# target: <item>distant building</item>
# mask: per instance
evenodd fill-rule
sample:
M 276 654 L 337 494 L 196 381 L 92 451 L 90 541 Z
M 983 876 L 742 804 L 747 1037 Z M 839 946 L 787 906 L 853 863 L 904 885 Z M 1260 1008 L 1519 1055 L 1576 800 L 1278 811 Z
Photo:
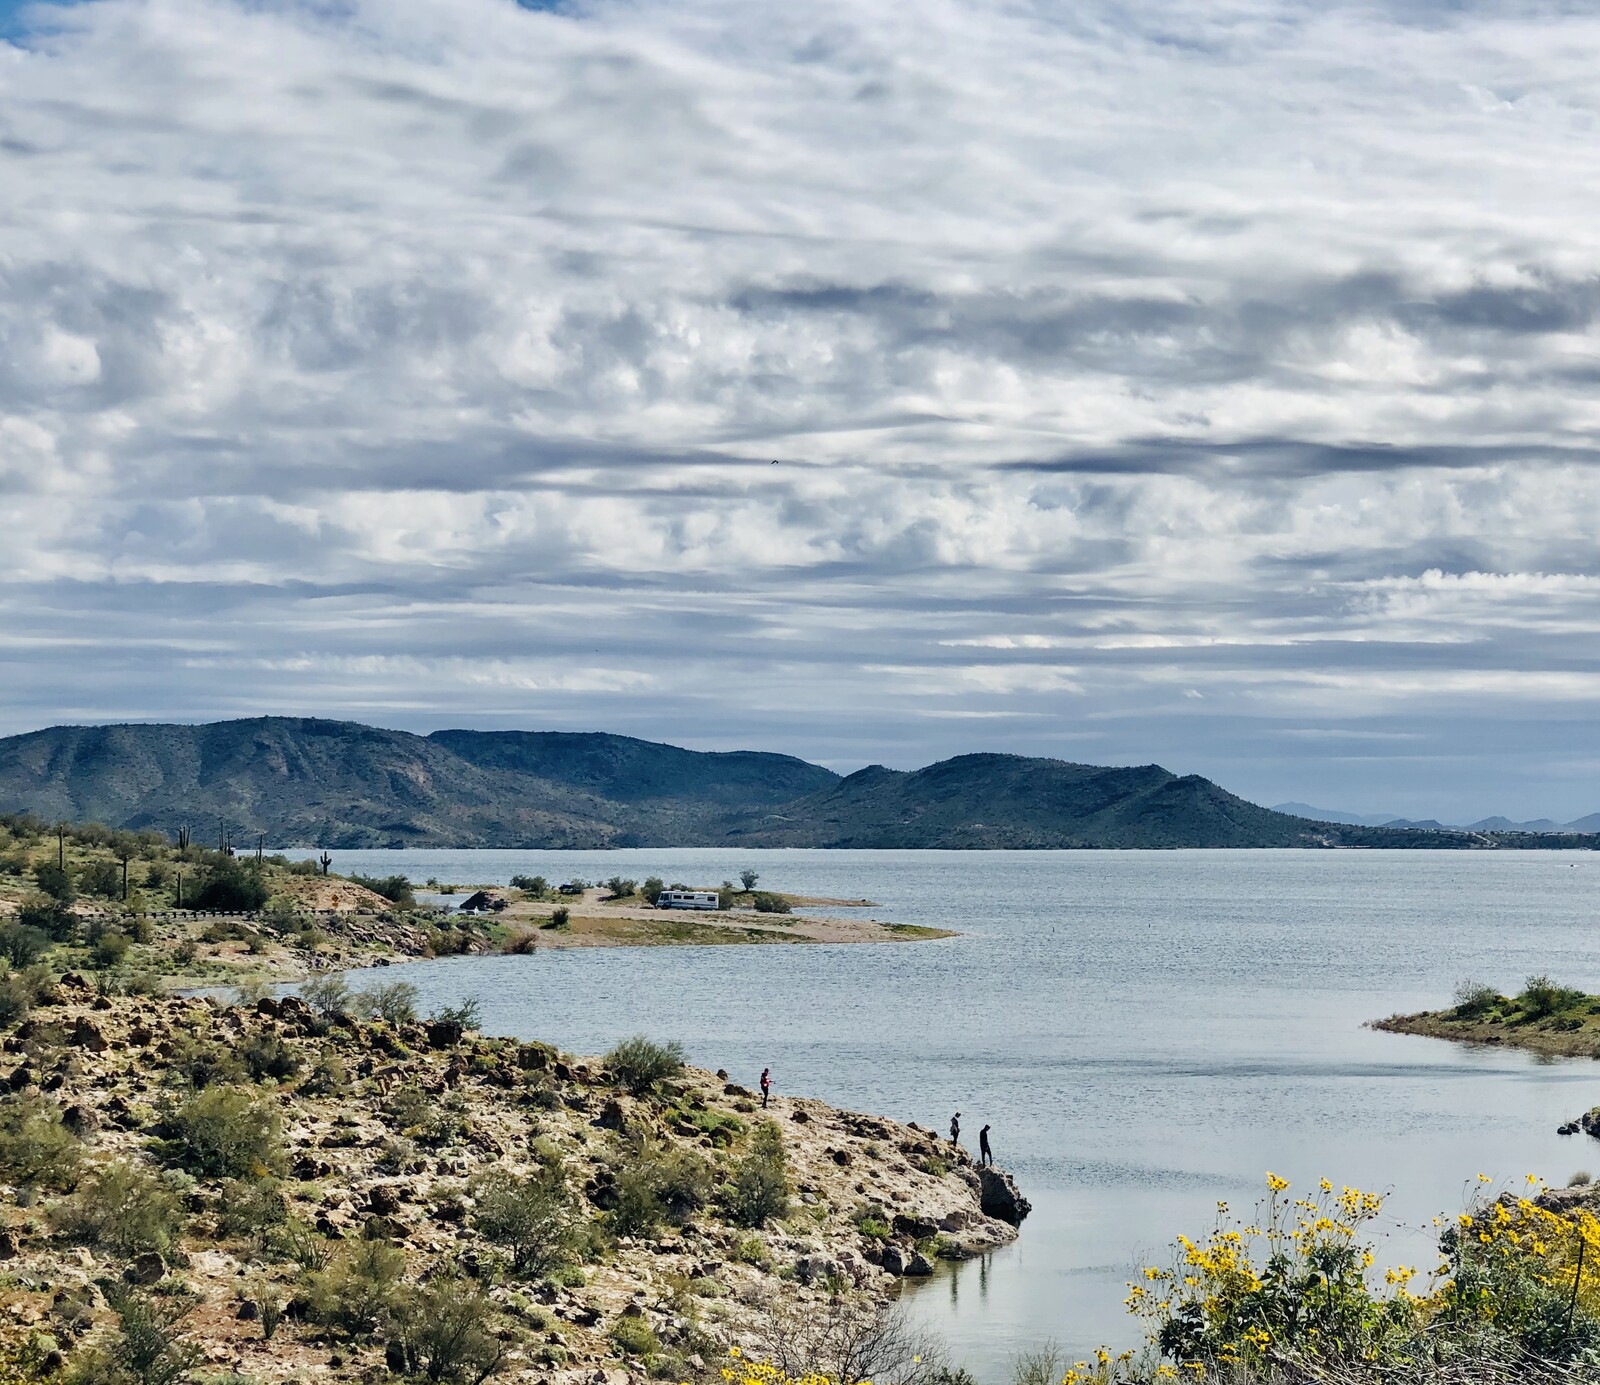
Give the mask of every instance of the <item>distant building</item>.
M 719 907 L 719 893 L 714 890 L 683 890 L 665 889 L 660 892 L 656 902 L 656 907 L 662 909 L 695 909 L 716 911 Z

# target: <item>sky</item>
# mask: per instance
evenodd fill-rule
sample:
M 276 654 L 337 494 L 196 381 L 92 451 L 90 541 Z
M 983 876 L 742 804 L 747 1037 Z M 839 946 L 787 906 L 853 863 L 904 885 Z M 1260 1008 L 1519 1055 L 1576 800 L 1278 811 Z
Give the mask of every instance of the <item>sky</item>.
M 1201 773 L 1252 799 L 1465 821 L 1489 813 L 1566 819 L 1600 809 L 1600 389 L 1600 11 L 1577 3 L 979 0 L 608 0 L 536 10 L 505 0 L 133 0 L 0 4 L 0 735 L 62 723 L 320 714 L 421 731 L 450 726 L 609 730 L 709 749 L 780 749 L 845 770 L 988 749 Z

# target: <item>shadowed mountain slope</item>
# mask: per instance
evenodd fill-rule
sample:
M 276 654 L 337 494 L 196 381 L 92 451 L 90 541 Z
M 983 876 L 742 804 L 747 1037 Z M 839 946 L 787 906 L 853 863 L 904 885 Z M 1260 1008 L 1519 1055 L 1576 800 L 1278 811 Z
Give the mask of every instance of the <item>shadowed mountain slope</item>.
M 1595 846 L 1596 837 L 1454 831 L 1421 832 L 1307 821 L 1248 803 L 1200 776 L 1177 776 L 1159 766 L 1103 767 L 1003 754 L 967 754 L 907 773 L 874 766 L 845 777 L 787 755 L 698 752 L 610 734 L 444 731 L 425 737 L 337 720 L 260 718 L 200 725 L 65 726 L 0 740 L 0 810 L 30 810 L 43 817 L 172 831 L 185 822 L 206 840 L 221 821 L 241 844 L 262 833 L 271 845 L 594 848 L 632 846 L 747 846 L 931 848 L 1406 846 L 1413 847 Z

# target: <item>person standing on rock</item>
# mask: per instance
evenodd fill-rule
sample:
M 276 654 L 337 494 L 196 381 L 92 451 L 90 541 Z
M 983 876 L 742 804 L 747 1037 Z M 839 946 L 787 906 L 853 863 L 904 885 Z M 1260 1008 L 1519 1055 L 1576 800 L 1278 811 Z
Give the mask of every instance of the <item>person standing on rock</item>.
M 990 1126 L 986 1124 L 980 1130 L 979 1136 L 980 1156 L 980 1166 L 993 1166 L 993 1157 L 989 1139 Z
M 764 1068 L 761 1075 L 759 1084 L 762 1097 L 762 1106 L 765 1110 L 769 1104 L 771 1085 L 770 1068 Z
M 950 1125 L 950 1137 L 953 1145 L 959 1146 L 960 1122 L 960 1112 L 958 1111 L 953 1115 Z

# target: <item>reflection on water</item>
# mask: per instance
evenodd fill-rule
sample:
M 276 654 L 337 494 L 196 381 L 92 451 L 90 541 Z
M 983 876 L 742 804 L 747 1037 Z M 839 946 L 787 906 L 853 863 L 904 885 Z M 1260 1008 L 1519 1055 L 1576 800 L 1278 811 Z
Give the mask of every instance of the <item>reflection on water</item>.
M 595 949 L 421 963 L 406 970 L 431 1006 L 478 996 L 488 1028 L 594 1053 L 637 1031 L 681 1039 L 695 1063 L 752 1080 L 769 1065 L 779 1088 L 943 1130 L 956 1109 L 972 1129 L 989 1122 L 996 1153 L 1035 1205 L 1018 1244 L 906 1289 L 906 1304 L 947 1336 L 954 1355 L 989 1385 L 1004 1381 L 1012 1354 L 1052 1337 L 1072 1355 L 1140 1339 L 1121 1302 L 1137 1265 L 1163 1260 L 1174 1233 L 1205 1231 L 1219 1199 L 1248 1210 L 1269 1167 L 1303 1185 L 1321 1178 L 1395 1192 L 1378 1230 L 1380 1260 L 1424 1258 L 1434 1213 L 1456 1209 L 1479 1169 L 1512 1180 L 1531 1170 L 1563 1183 L 1587 1152 L 1553 1134 L 1557 1124 L 1597 1102 L 1600 1072 L 1591 1062 L 1542 1062 L 1520 1054 L 1371 1032 L 1365 1019 L 1443 1002 L 1463 976 L 1513 988 L 1534 971 L 1600 990 L 1594 923 L 1600 856 L 1588 853 L 1186 852 L 969 853 L 636 851 L 616 852 L 342 852 L 336 869 L 488 884 L 520 871 L 553 879 L 614 874 L 716 882 L 750 865 L 771 889 L 877 900 L 877 917 L 960 929 L 950 941 L 851 947 Z

